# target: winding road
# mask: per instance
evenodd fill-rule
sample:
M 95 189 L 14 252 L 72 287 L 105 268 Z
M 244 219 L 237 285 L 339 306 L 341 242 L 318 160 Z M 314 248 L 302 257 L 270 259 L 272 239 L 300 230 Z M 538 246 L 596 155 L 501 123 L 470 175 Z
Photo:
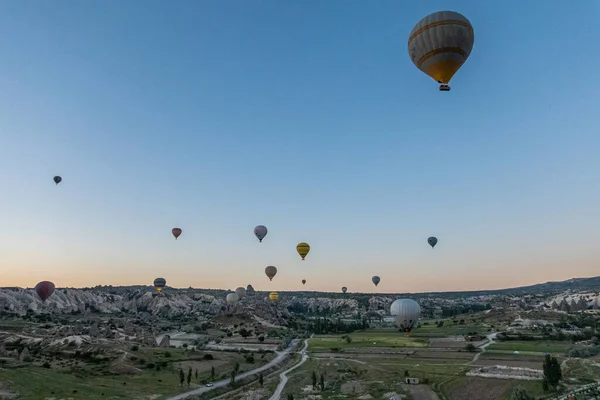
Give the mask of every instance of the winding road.
M 287 374 L 302 365 L 308 358 L 306 351 L 308 344 L 308 338 L 304 342 L 304 346 L 302 350 L 302 360 L 290 368 L 280 374 L 280 378 L 281 380 L 274 393 L 269 400 L 279 400 L 283 390 L 285 388 L 287 381 Z M 312 334 L 311 337 L 312 339 Z
M 487 338 L 488 342 L 478 347 L 481 349 L 481 352 L 476 353 L 473 359 L 467 364 L 471 364 L 476 362 L 482 352 L 485 352 L 485 348 L 491 344 L 492 344 L 496 337 L 498 333 L 499 332 L 494 332 L 494 333 L 487 335 Z
M 300 340 L 295 338 L 284 351 L 278 353 L 277 357 L 272 360 L 268 363 L 258 368 L 239 374 L 236 379 L 243 379 L 249 376 L 257 374 L 266 370 L 278 364 L 299 344 Z M 215 389 L 227 386 L 231 380 L 228 379 L 224 379 L 213 383 L 212 387 L 202 387 L 167 398 L 164 400 L 183 400 L 193 395 L 199 395 Z

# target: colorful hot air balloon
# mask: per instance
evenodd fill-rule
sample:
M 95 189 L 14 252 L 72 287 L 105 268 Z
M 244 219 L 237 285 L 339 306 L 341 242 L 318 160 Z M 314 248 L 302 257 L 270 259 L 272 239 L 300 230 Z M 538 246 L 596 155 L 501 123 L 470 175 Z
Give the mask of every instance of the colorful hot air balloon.
M 427 240 L 428 244 L 433 248 L 434 248 L 438 241 L 439 240 L 435 237 L 429 237 Z
M 398 327 L 408 334 L 417 324 L 420 314 L 421 309 L 418 303 L 411 299 L 405 298 L 403 299 L 398 299 L 393 302 L 390 308 L 390 314 L 396 317 L 396 323 Z
M 166 281 L 164 278 L 160 278 L 160 277 L 154 280 L 153 284 L 157 291 L 160 293 L 162 290 L 166 285 Z
M 347 287 L 342 287 L 341 289 L 344 294 L 347 292 Z
M 263 242 L 262 241 L 266 236 L 268 232 L 267 228 L 263 225 L 259 225 L 254 228 L 254 232 L 255 236 L 259 239 L 259 242 Z
M 62 181 L 62 177 L 58 176 L 54 176 L 53 181 L 54 179 L 55 184 L 57 185 Z
M 306 281 L 306 279 L 303 279 L 302 282 L 303 285 L 305 285 Z
M 378 276 L 373 276 L 372 278 L 372 282 L 375 284 L 376 288 L 377 286 L 380 281 L 380 277 Z
M 277 292 L 272 292 L 269 294 L 269 298 L 272 302 L 276 302 L 278 300 L 279 296 Z
M 178 228 L 173 228 L 172 231 L 172 233 L 176 240 L 178 239 L 178 238 L 182 233 L 182 229 Z
M 272 282 L 273 277 L 277 274 L 277 268 L 273 266 L 269 266 L 265 268 L 265 273 L 269 278 Z
M 450 90 L 448 83 L 468 58 L 472 50 L 474 42 L 474 30 L 468 19 L 459 13 L 451 11 L 441 11 L 430 14 L 419 21 L 411 31 L 408 41 L 408 50 L 410 58 L 417 68 L 441 84 L 440 91 L 446 91 Z
M 236 304 L 238 302 L 239 298 L 239 296 L 235 293 L 229 293 L 228 295 L 227 293 L 226 300 L 227 304 L 232 306 Z
M 53 294 L 55 290 L 55 284 L 49 281 L 41 281 L 43 282 L 39 282 L 35 287 L 35 290 L 38 295 L 42 301 L 43 302 L 44 302 Z
M 300 256 L 301 256 L 302 260 L 304 260 L 310 250 L 310 245 L 304 242 L 302 242 L 297 245 L 297 251 Z
M 235 291 L 239 298 L 240 299 L 244 298 L 246 295 L 246 289 L 243 287 L 238 287 Z

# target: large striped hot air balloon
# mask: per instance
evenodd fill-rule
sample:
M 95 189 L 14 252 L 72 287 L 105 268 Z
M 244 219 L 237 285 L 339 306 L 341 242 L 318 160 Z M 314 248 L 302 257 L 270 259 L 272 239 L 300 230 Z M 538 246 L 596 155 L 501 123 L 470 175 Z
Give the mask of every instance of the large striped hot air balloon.
M 269 294 L 269 298 L 272 302 L 276 302 L 278 300 L 279 296 L 277 292 L 272 292 Z
M 474 33 L 473 28 L 469 20 L 461 14 L 453 11 L 439 11 L 426 16 L 416 24 L 409 35 L 408 44 L 408 50 L 410 58 L 417 68 L 441 84 L 440 91 L 446 91 L 450 90 L 448 83 L 468 58 L 472 50 L 474 42 Z
M 416 301 L 406 298 L 396 300 L 391 304 L 390 311 L 391 315 L 395 316 L 397 326 L 407 333 L 411 331 L 417 324 L 421 310 L 419 305 Z
M 301 256 L 302 260 L 304 260 L 310 250 L 310 246 L 308 243 L 302 242 L 297 245 L 297 251 L 300 256 Z

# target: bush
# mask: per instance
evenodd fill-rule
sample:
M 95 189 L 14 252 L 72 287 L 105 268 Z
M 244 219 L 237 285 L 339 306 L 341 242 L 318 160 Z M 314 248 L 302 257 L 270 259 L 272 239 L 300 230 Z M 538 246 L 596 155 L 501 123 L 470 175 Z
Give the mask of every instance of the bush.
M 50 363 L 46 361 L 47 362 L 45 362 L 41 365 L 45 368 L 50 369 L 51 367 Z
M 134 345 L 131 347 L 131 351 L 137 351 L 139 350 L 139 346 L 138 345 Z
M 206 360 L 213 360 L 214 358 L 215 357 L 211 354 L 204 354 L 203 359 Z

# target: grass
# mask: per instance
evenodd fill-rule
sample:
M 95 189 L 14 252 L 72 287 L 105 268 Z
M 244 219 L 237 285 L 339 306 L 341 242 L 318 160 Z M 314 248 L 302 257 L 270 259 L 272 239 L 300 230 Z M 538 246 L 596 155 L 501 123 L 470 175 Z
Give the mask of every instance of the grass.
M 476 332 L 482 335 L 488 334 L 488 328 L 478 324 L 466 323 L 462 325 L 460 324 L 453 324 L 447 319 L 442 327 L 437 327 L 433 321 L 425 325 L 422 324 L 411 332 L 411 336 L 415 337 L 430 338 L 442 338 L 451 336 L 466 335 L 470 332 Z
M 507 387 L 498 398 L 492 400 L 509 400 L 513 390 L 518 386 L 520 386 L 527 390 L 528 393 L 536 398 L 544 394 L 542 387 L 541 381 L 509 380 L 499 380 L 461 376 L 456 378 L 451 379 L 444 382 L 440 385 L 440 390 L 446 399 L 456 400 L 456 396 L 451 395 L 453 391 L 467 385 L 472 381 L 485 382 L 489 381 L 492 384 L 505 384 Z M 482 399 L 485 397 L 477 397 Z M 470 393 L 475 395 L 475 392 Z
M 351 338 L 350 343 L 340 335 L 324 335 L 314 336 L 309 342 L 309 351 L 332 351 L 332 349 L 357 348 L 397 347 L 401 348 L 412 347 L 427 347 L 426 341 L 404 336 L 404 334 L 392 330 L 385 332 L 368 331 L 349 334 Z
M 5 369 L 0 370 L 0 381 L 11 382 L 10 390 L 19 393 L 23 399 L 65 398 L 93 400 L 139 399 L 143 396 L 175 394 L 202 386 L 204 380 L 209 380 L 211 365 L 215 366 L 217 380 L 224 375 L 228 376 L 236 362 L 240 363 L 241 370 L 245 371 L 260 366 L 272 358 L 270 354 L 261 359 L 259 353 L 255 354 L 255 364 L 246 364 L 243 355 L 227 352 L 213 353 L 216 360 L 202 360 L 203 352 L 193 352 L 176 349 L 160 349 L 143 347 L 136 351 L 130 351 L 126 363 L 142 370 L 136 373 L 116 375 L 109 372 L 109 362 L 95 363 L 89 364 L 78 359 L 76 366 L 73 359 L 56 357 L 50 369 L 33 364 L 25 364 L 23 368 L 16 364 L 8 364 Z M 179 368 L 183 367 L 185 374 L 191 364 L 193 373 L 190 387 L 186 382 L 182 390 L 179 383 Z M 157 365 L 161 368 L 148 368 L 149 363 Z M 195 370 L 198 370 L 198 379 L 195 378 Z M 131 361 L 131 356 L 137 359 Z
M 496 342 L 487 347 L 485 351 L 512 351 L 540 353 L 564 353 L 571 345 L 570 343 L 555 341 L 546 341 L 541 340 L 537 341 L 508 341 Z

